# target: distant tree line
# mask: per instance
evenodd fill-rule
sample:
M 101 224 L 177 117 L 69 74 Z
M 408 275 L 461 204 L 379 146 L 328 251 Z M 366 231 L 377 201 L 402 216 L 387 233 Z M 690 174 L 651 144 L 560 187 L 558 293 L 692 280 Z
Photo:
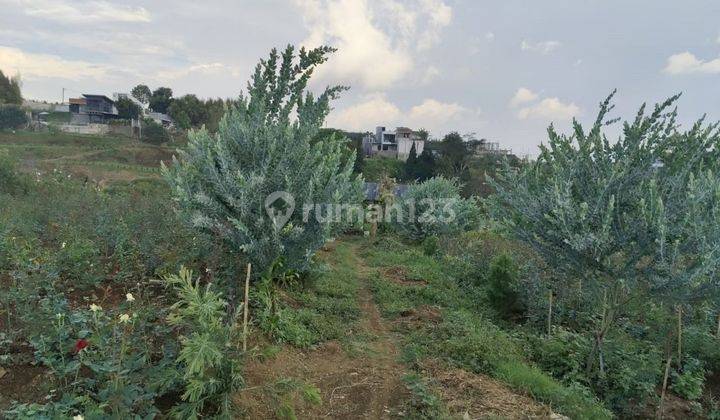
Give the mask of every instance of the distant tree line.
M 237 100 L 225 99 L 201 99 L 193 94 L 189 94 L 174 98 L 172 89 L 168 87 L 159 87 L 153 91 L 146 85 L 140 84 L 131 89 L 131 96 L 144 106 L 155 112 L 166 114 L 174 121 L 176 126 L 182 129 L 198 128 L 204 126 L 211 132 L 216 132 L 227 107 Z M 129 98 L 121 98 L 116 104 L 120 118 L 129 119 L 138 118 L 143 108 Z
M 412 146 L 406 161 L 402 162 L 387 158 L 373 158 L 372 163 L 367 163 L 362 149 L 362 138 L 370 133 L 350 132 L 329 128 L 321 130 L 320 135 L 325 136 L 332 134 L 349 138 L 348 147 L 356 151 L 355 172 L 366 174 L 366 180 L 377 181 L 384 175 L 404 183 L 419 183 L 438 176 L 459 181 L 462 186 L 462 195 L 466 197 L 475 196 L 485 196 L 493 192 L 487 180 L 496 174 L 506 158 L 511 167 L 519 167 L 522 163 L 518 157 L 512 154 L 476 153 L 486 144 L 486 139 L 477 139 L 471 134 L 462 135 L 457 132 L 450 132 L 439 140 L 430 139 L 428 132 L 423 129 L 419 130 L 421 139 L 425 140 L 425 146 L 422 152 L 418 154 L 415 145 Z

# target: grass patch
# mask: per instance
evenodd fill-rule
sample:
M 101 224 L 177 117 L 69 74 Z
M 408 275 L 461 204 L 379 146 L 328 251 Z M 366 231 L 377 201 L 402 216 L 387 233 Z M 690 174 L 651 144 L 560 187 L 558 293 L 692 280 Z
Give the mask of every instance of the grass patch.
M 592 419 L 606 419 L 611 417 L 611 413 L 596 401 L 588 389 L 578 387 L 565 387 L 539 369 L 518 361 L 507 361 L 496 366 L 495 375 L 514 388 L 528 393 L 538 400 L 548 402 L 555 408 L 571 418 Z
M 81 146 L 110 147 L 135 143 L 135 141 L 127 137 L 115 136 L 84 135 L 69 133 L 58 133 L 54 134 L 47 132 L 16 131 L 16 133 L 8 132 L 0 132 L 0 144 L 25 144 L 57 146 Z
M 352 253 L 351 246 L 345 243 L 337 243 L 335 251 L 321 255 L 324 266 L 318 268 L 305 279 L 303 287 L 291 287 L 284 290 L 283 307 L 280 312 L 277 329 L 280 341 L 284 341 L 299 347 L 308 347 L 329 340 L 350 340 L 352 333 L 352 326 L 360 316 L 360 310 L 357 298 L 359 283 L 357 268 L 357 257 Z

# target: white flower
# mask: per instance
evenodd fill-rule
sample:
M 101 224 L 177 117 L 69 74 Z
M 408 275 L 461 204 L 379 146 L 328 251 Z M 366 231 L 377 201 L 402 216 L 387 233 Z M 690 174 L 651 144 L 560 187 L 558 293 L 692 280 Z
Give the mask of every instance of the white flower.
M 206 268 L 205 271 L 206 273 L 210 273 L 211 272 L 210 268 Z
M 73 420 L 84 420 L 84 417 L 81 415 L 77 415 L 73 417 Z
M 63 250 L 66 246 L 66 242 L 62 242 L 61 247 Z
M 130 293 L 127 293 L 126 296 L 126 301 L 129 302 L 134 302 L 135 300 L 134 296 Z
M 129 322 L 130 318 L 131 317 L 127 314 L 122 314 L 121 316 L 120 314 L 119 320 L 120 322 L 125 323 Z
M 90 306 L 90 310 L 93 312 L 97 312 L 102 310 L 102 307 L 98 305 L 94 304 L 91 304 Z

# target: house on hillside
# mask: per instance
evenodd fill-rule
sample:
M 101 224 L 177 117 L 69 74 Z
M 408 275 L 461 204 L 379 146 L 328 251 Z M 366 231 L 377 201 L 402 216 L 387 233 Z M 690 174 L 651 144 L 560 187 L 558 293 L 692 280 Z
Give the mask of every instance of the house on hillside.
M 386 127 L 378 126 L 375 131 L 375 135 L 369 135 L 363 138 L 363 151 L 366 156 L 382 156 L 395 158 L 406 161 L 414 144 L 418 156 L 424 150 L 425 142 L 420 136 L 418 132 L 406 127 L 398 127 L 393 131 L 386 130 Z
M 111 120 L 118 118 L 118 111 L 113 100 L 104 95 L 87 94 L 83 94 L 80 98 L 69 98 L 69 108 L 71 115 L 71 123 L 76 125 L 93 124 L 106 124 Z
M 174 123 L 171 117 L 166 114 L 152 111 L 145 111 L 145 117 L 150 119 L 166 128 L 172 127 Z
M 484 139 L 479 140 L 473 140 L 468 142 L 468 148 L 473 154 L 477 156 L 494 155 L 507 155 L 513 152 L 509 149 L 502 149 L 500 143 L 496 142 L 490 142 Z

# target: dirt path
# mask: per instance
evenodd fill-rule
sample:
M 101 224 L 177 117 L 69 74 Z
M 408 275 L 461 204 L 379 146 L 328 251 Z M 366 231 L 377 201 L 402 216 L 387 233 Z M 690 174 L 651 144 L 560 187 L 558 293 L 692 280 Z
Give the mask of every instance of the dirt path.
M 305 351 L 285 346 L 276 357 L 269 360 L 251 362 L 247 370 L 248 390 L 238 403 L 248 410 L 248 418 L 267 418 L 278 417 L 278 406 L 290 405 L 298 418 L 316 418 L 373 419 L 397 418 L 410 395 L 402 379 L 407 370 L 398 360 L 399 353 L 395 338 L 385 324 L 373 300 L 368 277 L 370 272 L 357 252 L 353 252 L 359 281 L 358 299 L 361 315 L 356 325 L 348 325 L 352 329 L 349 342 L 330 341 L 315 349 Z M 304 403 L 301 396 L 275 396 L 268 392 L 268 384 L 281 382 L 290 378 L 299 379 L 314 386 L 319 390 L 322 402 L 318 405 Z M 358 245 L 350 244 L 354 251 Z
M 412 416 L 411 412 L 406 412 L 411 394 L 402 378 L 410 371 L 399 360 L 398 329 L 389 327 L 401 323 L 435 323 L 441 321 L 441 313 L 436 308 L 420 307 L 393 321 L 384 319 L 374 301 L 369 282 L 376 273 L 360 255 L 360 245 L 353 240 L 342 243 L 352 252 L 349 261 L 358 282 L 357 296 L 361 317 L 352 325 L 348 325 L 348 336 L 341 341 L 331 341 L 311 350 L 302 350 L 287 345 L 273 358 L 250 361 L 246 371 L 247 388 L 237 403 L 246 410 L 247 418 L 292 418 L 284 407 L 288 407 L 297 418 L 385 419 Z M 550 408 L 534 401 L 530 396 L 518 394 L 496 379 L 446 365 L 438 360 L 427 359 L 420 363 L 421 376 L 426 378 L 433 393 L 441 399 L 451 418 L 489 418 L 538 419 L 557 418 Z M 278 384 L 297 379 L 318 389 L 322 404 L 309 404 L 303 399 L 302 392 L 273 391 Z M 378 273 L 395 282 L 403 267 L 394 267 Z M 321 252 L 323 259 L 332 266 L 335 257 L 332 249 Z

